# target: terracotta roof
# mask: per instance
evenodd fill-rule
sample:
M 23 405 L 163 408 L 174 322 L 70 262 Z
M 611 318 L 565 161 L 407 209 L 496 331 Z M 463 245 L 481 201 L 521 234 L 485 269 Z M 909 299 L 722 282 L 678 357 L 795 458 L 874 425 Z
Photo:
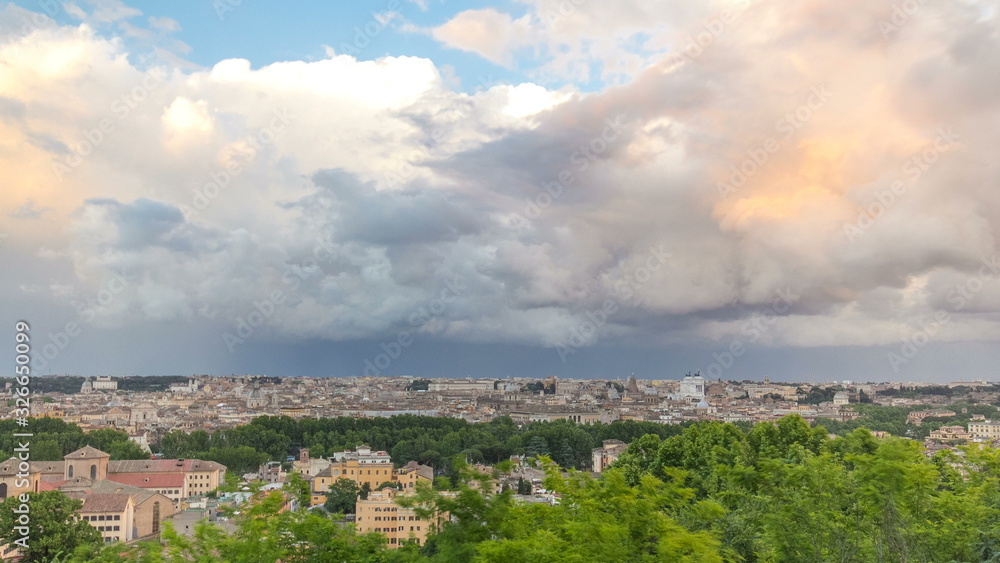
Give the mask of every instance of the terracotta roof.
M 147 460 L 111 460 L 109 466 L 109 473 L 168 473 L 198 471 L 211 471 L 217 469 L 226 470 L 225 466 L 215 462 L 192 459 L 151 459 Z
M 169 502 L 169 499 L 163 495 L 152 490 L 142 488 L 109 480 L 103 480 L 93 484 L 91 491 L 92 493 L 115 494 L 127 494 L 132 496 L 137 506 L 154 497 L 161 497 Z
M 38 472 L 45 473 L 57 473 L 61 475 L 65 472 L 65 461 L 32 461 L 30 464 L 32 473 Z
M 143 488 L 183 487 L 184 481 L 184 473 L 154 473 L 150 474 L 134 473 L 123 473 L 119 474 L 110 474 L 107 480 Z
M 0 477 L 13 476 L 18 473 L 18 467 L 19 461 L 15 457 L 11 457 L 0 464 Z
M 111 457 L 106 453 L 101 451 L 88 445 L 64 456 L 64 459 L 86 459 L 107 458 Z
M 80 512 L 85 513 L 105 513 L 109 512 L 114 513 L 124 512 L 128 506 L 131 496 L 127 494 L 114 494 L 92 493 L 83 497 L 84 504 Z

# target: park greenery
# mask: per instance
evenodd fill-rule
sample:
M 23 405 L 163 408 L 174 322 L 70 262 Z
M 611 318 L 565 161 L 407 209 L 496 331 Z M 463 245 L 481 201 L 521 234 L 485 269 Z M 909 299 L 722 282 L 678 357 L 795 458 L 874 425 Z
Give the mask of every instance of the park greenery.
M 569 421 L 540 422 L 519 426 L 505 415 L 487 423 L 469 423 L 460 419 L 405 415 L 386 418 L 360 419 L 346 417 L 323 419 L 264 416 L 256 418 L 248 425 L 212 433 L 173 431 L 164 435 L 160 442 L 160 451 L 166 458 L 196 458 L 220 462 L 236 473 L 253 472 L 267 460 L 283 460 L 289 455 L 297 455 L 302 448 L 309 448 L 311 457 L 324 457 L 365 444 L 375 449 L 389 452 L 394 463 L 401 465 L 414 461 L 434 467 L 440 473 L 450 474 L 452 459 L 459 456 L 471 463 L 496 464 L 514 455 L 549 456 L 564 468 L 588 468 L 591 462 L 592 450 L 608 439 L 617 439 L 627 443 L 650 432 L 664 438 L 683 431 L 683 427 L 636 421 L 619 421 L 609 424 L 578 425 Z
M 15 433 L 31 433 L 31 461 L 60 461 L 71 452 L 88 445 L 107 453 L 114 459 L 149 459 L 149 453 L 130 440 L 128 434 L 122 431 L 111 429 L 98 429 L 85 433 L 78 425 L 57 418 L 43 417 L 27 419 L 27 426 L 19 426 L 14 419 L 0 420 L 0 459 L 9 459 L 18 445 Z
M 490 477 L 474 471 L 459 457 L 452 461 L 453 491 L 442 491 L 425 484 L 402 501 L 431 522 L 444 515 L 425 544 L 390 549 L 381 534 L 358 534 L 335 510 L 282 510 L 286 498 L 303 496 L 301 481 L 288 483 L 284 492 L 258 493 L 234 520 L 238 531 L 227 534 L 213 524 L 201 523 L 192 536 L 179 536 L 168 525 L 160 540 L 132 546 L 81 544 L 62 563 L 131 561 L 148 563 L 299 562 L 367 561 L 384 562 L 507 562 L 666 561 L 689 562 L 1000 562 L 1000 450 L 970 444 L 928 456 L 917 441 L 897 437 L 877 438 L 861 427 L 834 439 L 822 425 L 813 427 L 794 414 L 774 423 L 762 422 L 747 429 L 715 421 L 698 422 L 666 437 L 651 433 L 635 438 L 613 466 L 600 475 L 562 469 L 546 454 L 537 459 L 545 474 L 544 487 L 556 493 L 557 502 L 525 502 L 511 490 L 489 495 L 489 487 L 469 485 Z

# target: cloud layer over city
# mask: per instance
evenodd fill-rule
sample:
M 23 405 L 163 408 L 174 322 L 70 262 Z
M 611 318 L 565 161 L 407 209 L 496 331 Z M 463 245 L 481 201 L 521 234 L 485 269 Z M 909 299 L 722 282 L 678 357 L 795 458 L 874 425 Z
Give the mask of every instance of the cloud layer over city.
M 522 83 L 455 76 L 451 66 L 404 53 L 352 55 L 332 40 L 324 56 L 256 65 L 239 57 L 201 66 L 187 61 L 188 46 L 174 36 L 181 25 L 110 1 L 73 5 L 80 21 L 26 26 L 35 13 L 9 4 L 0 13 L 0 164 L 6 172 L 0 198 L 3 310 L 53 332 L 75 321 L 87 332 L 88 349 L 71 345 L 50 363 L 56 371 L 96 371 L 100 356 L 131 354 L 115 343 L 122 331 L 149 330 L 160 347 L 188 332 L 206 335 L 200 354 L 218 364 L 245 347 L 350 342 L 372 357 L 404 331 L 420 346 L 500 345 L 550 351 L 556 362 L 593 347 L 620 355 L 625 373 L 630 349 L 728 348 L 731 342 L 778 350 L 883 346 L 882 358 L 908 341 L 957 344 L 1000 341 L 1000 161 L 995 157 L 1000 135 L 1000 38 L 996 1 L 939 3 L 864 1 L 662 3 L 525 0 L 514 12 L 501 7 L 441 13 L 435 26 L 413 24 L 398 15 L 382 33 L 424 38 L 483 60 L 484 68 L 526 69 Z M 906 367 L 884 361 L 865 367 L 872 378 L 907 378 Z M 668 367 L 703 371 L 713 360 L 709 354 L 701 364 Z

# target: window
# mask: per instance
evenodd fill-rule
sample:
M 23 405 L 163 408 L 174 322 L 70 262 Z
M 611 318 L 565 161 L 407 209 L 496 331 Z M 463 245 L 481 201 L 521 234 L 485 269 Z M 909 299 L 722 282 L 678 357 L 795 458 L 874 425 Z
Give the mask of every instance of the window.
M 105 515 L 99 515 L 98 518 L 99 521 L 104 521 L 105 519 Z
M 121 519 L 120 515 L 115 515 L 113 518 L 113 520 L 118 521 Z
M 120 531 L 120 527 L 118 525 L 114 525 L 116 526 L 113 526 L 113 531 Z
M 8 485 L 5 483 L 0 483 L 0 499 L 4 499 L 7 497 L 8 491 Z
M 73 478 L 74 476 L 74 467 L 73 465 L 69 465 L 68 470 L 68 476 L 69 478 Z
M 95 465 L 91 465 L 90 470 L 90 479 L 92 480 L 96 480 L 97 476 L 97 466 Z
M 158 533 L 160 529 L 160 504 L 158 501 L 153 503 L 152 528 L 152 533 Z

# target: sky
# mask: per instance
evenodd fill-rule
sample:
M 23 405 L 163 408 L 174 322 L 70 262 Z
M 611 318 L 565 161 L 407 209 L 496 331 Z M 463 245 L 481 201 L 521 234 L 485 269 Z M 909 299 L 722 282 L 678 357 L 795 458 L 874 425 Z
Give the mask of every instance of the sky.
M 708 0 L 704 2 L 558 0 L 325 2 L 26 0 L 0 3 L 0 324 L 0 363 L 15 366 L 15 322 L 30 324 L 34 374 L 264 374 L 280 376 L 582 377 L 664 379 L 699 371 L 712 379 L 911 381 L 997 380 L 1000 357 L 1000 158 L 1000 30 L 997 0 L 939 2 L 870 0 Z

